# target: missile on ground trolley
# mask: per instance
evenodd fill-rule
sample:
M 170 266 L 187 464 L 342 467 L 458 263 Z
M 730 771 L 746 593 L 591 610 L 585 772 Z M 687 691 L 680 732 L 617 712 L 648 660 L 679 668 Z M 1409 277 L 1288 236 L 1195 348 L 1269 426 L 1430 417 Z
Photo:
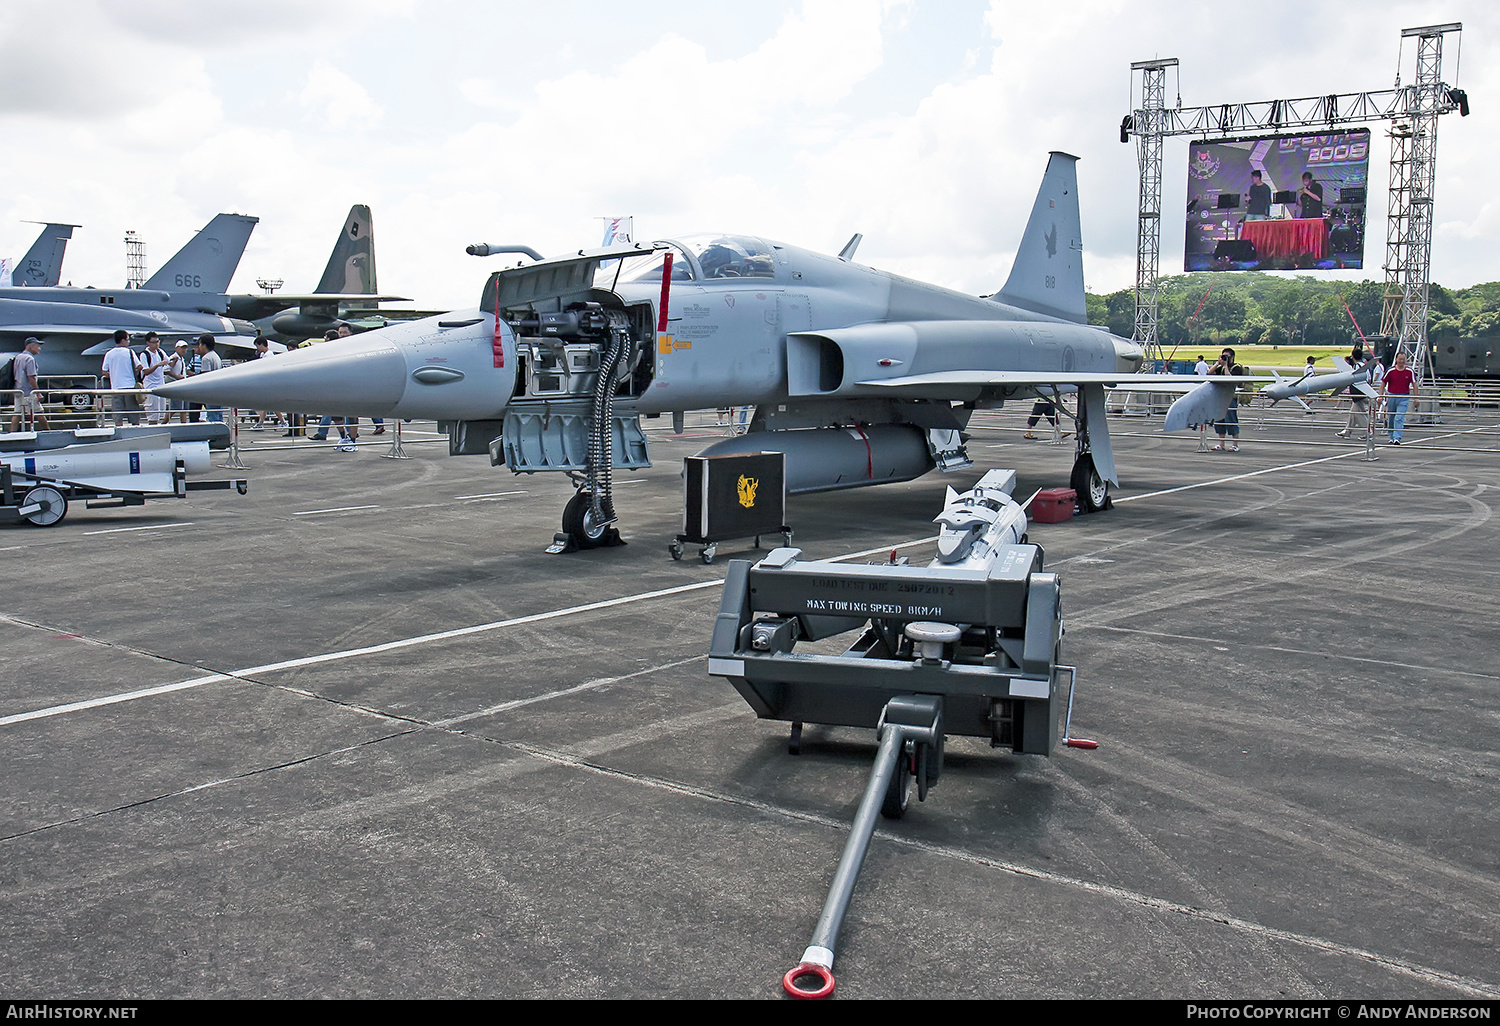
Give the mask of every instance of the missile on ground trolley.
M 50 448 L 0 452 L 0 522 L 24 520 L 39 526 L 50 526 L 63 520 L 70 499 L 84 499 L 88 508 L 106 508 L 143 504 L 147 498 L 182 497 L 190 490 L 235 488 L 243 495 L 249 487 L 244 479 L 189 483 L 186 476 L 191 468 L 208 469 L 208 441 L 174 442 L 166 431 L 152 434 Z
M 951 734 L 983 738 L 1018 753 L 1052 756 L 1058 741 L 1073 748 L 1094 748 L 1096 742 L 1070 737 L 1074 669 L 1059 663 L 1062 622 L 1059 577 L 1044 571 L 1041 547 L 1026 542 L 1026 510 L 1010 496 L 1017 479 L 1014 470 L 992 470 L 964 494 L 948 489 L 935 558 L 926 568 L 895 563 L 864 565 L 802 560 L 799 548 L 778 548 L 758 563 L 732 560 L 710 646 L 708 672 L 728 679 L 760 718 L 792 722 L 792 751 L 799 751 L 803 722 L 875 729 L 879 740 L 875 761 L 820 919 L 799 965 L 785 975 L 782 986 L 794 997 L 827 997 L 834 989 L 832 970 L 837 937 L 879 814 L 896 819 L 905 812 L 914 787 L 920 801 L 942 773 L 945 736 Z M 857 639 L 840 655 L 795 652 L 796 645 L 856 632 Z

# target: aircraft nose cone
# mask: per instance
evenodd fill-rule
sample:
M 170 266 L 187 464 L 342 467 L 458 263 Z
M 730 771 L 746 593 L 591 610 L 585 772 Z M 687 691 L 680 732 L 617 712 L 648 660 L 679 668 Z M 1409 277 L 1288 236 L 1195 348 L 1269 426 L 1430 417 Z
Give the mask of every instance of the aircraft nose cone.
M 406 387 L 406 363 L 398 347 L 374 332 L 247 362 L 156 388 L 155 393 L 170 399 L 243 408 L 336 415 L 385 415 L 397 405 Z

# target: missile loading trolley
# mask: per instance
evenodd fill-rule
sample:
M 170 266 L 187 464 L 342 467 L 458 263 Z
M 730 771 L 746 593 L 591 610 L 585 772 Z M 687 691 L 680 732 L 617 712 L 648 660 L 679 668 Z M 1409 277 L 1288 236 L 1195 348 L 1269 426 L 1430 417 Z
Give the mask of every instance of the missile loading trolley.
M 792 753 L 797 753 L 803 723 L 875 728 L 879 741 L 875 762 L 819 922 L 799 964 L 785 975 L 782 987 L 793 997 L 828 997 L 835 987 L 832 969 L 836 939 L 879 814 L 899 819 L 915 790 L 920 801 L 941 777 L 946 734 L 979 737 L 1020 754 L 1053 755 L 1063 723 L 1062 742 L 1070 747 L 1095 748 L 1096 742 L 1070 737 L 1075 670 L 1058 659 L 1063 631 L 1059 575 L 1043 571 L 1043 550 L 1026 539 L 1026 508 L 1011 497 L 1016 478 L 1013 470 L 991 470 L 968 492 L 947 491 L 935 558 L 928 566 L 844 564 L 805 560 L 796 548 L 779 548 L 757 563 L 732 560 L 710 648 L 709 673 L 727 678 L 761 718 L 792 722 Z M 796 645 L 858 631 L 857 638 L 842 655 L 797 653 Z M 1062 676 L 1067 675 L 1066 699 L 1059 691 Z

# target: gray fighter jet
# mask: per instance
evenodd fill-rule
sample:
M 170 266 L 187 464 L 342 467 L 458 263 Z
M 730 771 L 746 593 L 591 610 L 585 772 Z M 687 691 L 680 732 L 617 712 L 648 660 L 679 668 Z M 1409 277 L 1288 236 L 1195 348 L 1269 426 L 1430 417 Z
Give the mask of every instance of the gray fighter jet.
M 372 215 L 368 205 L 356 204 L 350 208 L 322 276 L 315 290 L 309 294 L 234 295 L 228 297 L 228 316 L 253 322 L 272 338 L 284 342 L 322 336 L 328 329 L 340 327 L 344 314 L 372 312 L 381 301 L 404 301 L 405 297 L 378 295 Z
M 1053 152 L 1008 280 L 996 294 L 977 298 L 853 263 L 857 237 L 836 257 L 750 236 L 695 235 L 630 249 L 598 249 L 509 268 L 490 275 L 477 308 L 410 322 L 167 386 L 158 392 L 179 399 L 314 413 L 432 418 L 448 422 L 451 453 L 484 454 L 515 472 L 563 471 L 573 475 L 580 488 L 563 513 L 563 532 L 580 548 L 608 544 L 614 535 L 610 472 L 650 465 L 639 417 L 707 408 L 754 405 L 748 434 L 712 445 L 705 454 L 760 450 L 785 452 L 788 491 L 808 492 L 910 480 L 935 468 L 950 470 L 969 465 L 963 432 L 974 409 L 1076 391 L 1077 448 L 1072 480 L 1086 509 L 1101 508 L 1117 478 L 1105 415 L 1106 385 L 1195 394 L 1194 417 L 1224 413 L 1233 385 L 1190 376 L 1140 374 L 1141 347 L 1086 323 L 1075 157 Z M 473 254 L 525 251 L 524 247 L 477 245 Z
M 36 240 L 26 254 L 12 269 L 10 281 L 0 281 L 0 286 L 33 287 L 44 287 L 57 286 L 61 278 L 61 268 L 67 243 L 72 238 L 72 231 L 79 225 L 46 223 Z
M 0 360 L 19 352 L 28 336 L 35 336 L 47 343 L 39 360 L 40 375 L 91 375 L 99 372 L 101 354 L 110 347 L 109 336 L 120 327 L 137 334 L 155 329 L 165 339 L 196 336 L 206 332 L 232 343 L 241 334 L 244 346 L 251 346 L 254 326 L 226 318 L 228 303 L 225 293 L 258 218 L 234 214 L 218 214 L 140 288 L 0 287 Z

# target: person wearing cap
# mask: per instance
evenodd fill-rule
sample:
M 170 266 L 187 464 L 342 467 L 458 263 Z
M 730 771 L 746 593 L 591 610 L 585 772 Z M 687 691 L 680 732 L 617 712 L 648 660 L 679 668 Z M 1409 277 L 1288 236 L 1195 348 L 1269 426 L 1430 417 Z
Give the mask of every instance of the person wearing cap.
M 189 375 L 189 346 L 185 340 L 179 339 L 175 344 L 175 349 L 164 369 L 164 376 L 172 381 L 185 380 Z M 174 413 L 180 421 L 186 422 L 188 406 L 184 400 L 174 399 L 169 402 L 169 410 L 166 416 L 166 422 L 171 422 Z
M 118 393 L 109 397 L 109 407 L 113 414 L 114 425 L 121 426 L 128 421 L 133 424 L 139 424 L 139 415 L 132 411 L 128 392 L 137 388 L 137 360 L 130 346 L 129 334 L 124 328 L 114 331 L 114 347 L 105 354 L 102 366 L 102 374 L 107 380 L 108 388 Z
M 147 349 L 140 356 L 141 385 L 147 390 L 146 403 L 147 425 L 164 424 L 167 419 L 166 399 L 150 391 L 165 384 L 165 371 L 172 357 L 161 348 L 159 334 L 154 331 L 148 331 L 146 338 Z
M 20 431 L 23 416 L 34 428 L 38 425 L 44 430 L 49 427 L 41 400 L 43 395 L 37 390 L 38 376 L 37 357 L 43 342 L 35 337 L 27 337 L 22 350 L 13 360 L 13 369 L 18 394 L 15 400 L 10 426 L 11 432 Z

